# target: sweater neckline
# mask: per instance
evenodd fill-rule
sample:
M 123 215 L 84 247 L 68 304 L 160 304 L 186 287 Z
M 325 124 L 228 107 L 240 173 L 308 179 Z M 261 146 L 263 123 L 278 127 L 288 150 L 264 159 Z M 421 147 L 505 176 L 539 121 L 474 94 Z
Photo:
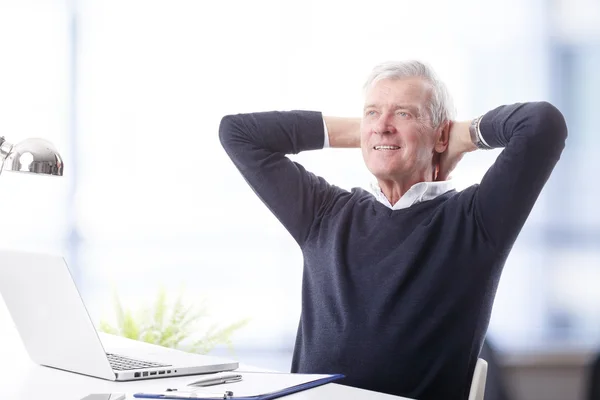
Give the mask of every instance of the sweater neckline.
M 432 199 L 424 201 L 417 203 L 405 208 L 399 209 L 391 209 L 384 204 L 377 200 L 375 196 L 372 193 L 365 191 L 370 197 L 370 201 L 372 202 L 372 206 L 376 213 L 383 213 L 389 216 L 396 216 L 403 215 L 407 213 L 439 203 L 448 198 L 452 195 L 456 193 L 456 189 L 452 189 Z

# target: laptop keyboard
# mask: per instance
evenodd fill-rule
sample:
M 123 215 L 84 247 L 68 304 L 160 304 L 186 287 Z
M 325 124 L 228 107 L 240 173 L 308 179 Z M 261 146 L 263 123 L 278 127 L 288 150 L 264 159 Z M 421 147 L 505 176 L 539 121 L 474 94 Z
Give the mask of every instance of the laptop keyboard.
M 150 362 L 143 361 L 130 358 L 110 353 L 106 353 L 111 367 L 115 370 L 121 371 L 128 370 L 149 368 L 158 367 L 163 367 L 170 366 L 170 364 L 165 364 Z

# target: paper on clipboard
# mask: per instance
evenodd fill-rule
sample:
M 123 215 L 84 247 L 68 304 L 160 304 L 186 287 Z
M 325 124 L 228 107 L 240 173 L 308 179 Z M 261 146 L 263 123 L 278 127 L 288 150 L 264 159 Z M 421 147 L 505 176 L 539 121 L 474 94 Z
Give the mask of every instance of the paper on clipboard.
M 181 387 L 175 391 L 152 394 L 138 393 L 133 396 L 137 398 L 182 399 L 192 398 L 199 399 L 271 399 L 318 386 L 342 378 L 342 375 L 273 373 L 257 372 L 239 372 L 243 376 L 241 381 L 199 388 L 187 386 Z
M 201 400 L 199 399 L 210 400 L 222 400 L 230 398 L 226 394 L 214 392 L 210 393 L 196 393 L 195 389 L 190 390 L 182 389 L 182 391 L 163 392 L 157 393 L 138 393 L 134 394 L 134 398 L 161 399 L 194 399 Z

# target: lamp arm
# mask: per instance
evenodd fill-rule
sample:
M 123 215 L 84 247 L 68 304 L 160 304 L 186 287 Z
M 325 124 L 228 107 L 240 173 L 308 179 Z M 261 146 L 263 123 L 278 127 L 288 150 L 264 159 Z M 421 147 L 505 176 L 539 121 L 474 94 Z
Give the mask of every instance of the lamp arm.
M 4 138 L 4 137 L 0 136 L 0 173 L 2 172 L 5 159 L 10 153 L 13 147 L 13 145 L 7 142 Z

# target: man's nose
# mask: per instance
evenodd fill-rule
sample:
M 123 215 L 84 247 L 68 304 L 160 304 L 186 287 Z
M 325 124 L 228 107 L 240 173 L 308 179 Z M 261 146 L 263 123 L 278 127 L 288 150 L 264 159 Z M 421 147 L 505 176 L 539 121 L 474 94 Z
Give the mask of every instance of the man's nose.
M 394 131 L 394 127 L 391 120 L 391 116 L 389 114 L 385 113 L 381 114 L 374 127 L 374 129 L 375 133 L 382 134 L 386 134 L 393 133 Z

